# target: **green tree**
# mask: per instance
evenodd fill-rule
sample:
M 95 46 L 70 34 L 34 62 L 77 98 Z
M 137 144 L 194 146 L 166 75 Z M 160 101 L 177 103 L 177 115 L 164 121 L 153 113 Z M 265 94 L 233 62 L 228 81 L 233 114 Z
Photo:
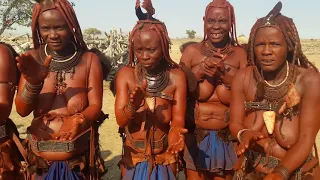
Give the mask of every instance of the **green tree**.
M 32 17 L 32 8 L 35 2 L 31 0 L 0 0 L 0 35 L 7 29 L 13 28 L 12 27 L 12 25 L 17 24 L 23 26 L 30 26 Z
M 93 40 L 96 35 L 101 35 L 101 31 L 96 28 L 87 28 L 89 29 L 85 29 L 84 32 L 86 35 L 91 36 L 92 36 L 92 38 Z
M 196 31 L 192 30 L 186 30 L 186 33 L 189 39 L 194 39 L 196 34 Z
M 0 0 L 0 36 L 5 30 L 10 29 L 12 29 L 12 25 L 17 24 L 21 26 L 29 26 L 31 25 L 32 17 L 32 13 L 33 5 L 34 5 L 36 1 L 34 0 Z M 75 5 L 72 1 L 71 3 L 73 7 Z

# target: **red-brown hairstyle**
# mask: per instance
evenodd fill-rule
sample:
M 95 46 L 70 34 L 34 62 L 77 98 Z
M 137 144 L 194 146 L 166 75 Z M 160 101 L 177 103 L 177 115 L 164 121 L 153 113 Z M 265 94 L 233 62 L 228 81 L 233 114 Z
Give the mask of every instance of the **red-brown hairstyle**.
M 239 46 L 236 33 L 236 24 L 234 8 L 228 1 L 224 0 L 213 0 L 212 2 L 207 5 L 204 18 L 206 19 L 204 21 L 205 27 L 207 22 L 206 21 L 207 15 L 211 7 L 212 8 L 227 8 L 227 9 L 229 13 L 229 23 L 230 29 L 229 36 L 231 40 L 231 44 L 234 46 Z M 207 38 L 207 33 L 205 29 L 204 30 L 204 38 L 203 43 Z
M 257 65 L 255 61 L 254 48 L 254 43 L 256 34 L 259 28 L 268 26 L 276 28 L 282 32 L 286 38 L 286 42 L 288 46 L 288 53 L 287 60 L 293 64 L 306 68 L 314 70 L 318 72 L 318 70 L 307 58 L 302 51 L 300 40 L 297 29 L 292 19 L 285 16 L 280 13 L 282 5 L 280 1 L 269 13 L 266 17 L 258 19 L 252 28 L 250 34 L 248 45 L 248 61 L 250 64 L 255 66 L 256 77 L 260 80 L 261 76 L 258 69 L 256 69 Z
M 36 4 L 35 4 L 33 8 L 32 19 L 32 25 L 31 23 L 33 41 L 35 50 L 36 49 L 38 49 L 44 42 L 40 35 L 39 28 L 38 19 L 41 13 L 47 10 L 56 9 L 62 14 L 65 20 L 66 21 L 71 32 L 74 37 L 74 42 L 79 50 L 87 50 L 87 47 L 83 39 L 83 38 L 80 26 L 73 8 L 71 4 L 66 0 L 38 0 Z
M 312 70 L 318 72 L 319 71 L 307 58 L 302 51 L 300 40 L 297 29 L 292 19 L 281 14 L 280 12 L 282 8 L 282 3 L 278 2 L 274 8 L 270 11 L 266 17 L 258 19 L 252 28 L 250 34 L 247 51 L 248 57 L 248 63 L 253 66 L 254 76 L 258 83 L 263 84 L 264 80 L 260 72 L 258 64 L 256 63 L 254 51 L 254 43 L 257 31 L 263 27 L 273 27 L 278 29 L 284 34 L 288 48 L 287 61 L 297 66 Z M 261 99 L 260 95 L 257 96 Z
M 133 29 L 130 34 L 129 41 L 129 61 L 128 65 L 130 66 L 134 66 L 134 59 L 133 40 L 134 36 L 137 32 L 143 30 L 141 29 L 146 29 L 150 31 L 155 31 L 158 35 L 160 37 L 163 55 L 165 59 L 169 66 L 174 67 L 178 67 L 178 64 L 174 62 L 171 58 L 169 53 L 170 49 L 170 44 L 171 44 L 166 27 L 164 23 L 152 17 L 154 13 L 154 9 L 152 6 L 151 0 L 145 0 L 142 7 L 147 10 L 147 16 L 144 17 L 148 18 L 143 20 L 138 21 L 134 28 Z

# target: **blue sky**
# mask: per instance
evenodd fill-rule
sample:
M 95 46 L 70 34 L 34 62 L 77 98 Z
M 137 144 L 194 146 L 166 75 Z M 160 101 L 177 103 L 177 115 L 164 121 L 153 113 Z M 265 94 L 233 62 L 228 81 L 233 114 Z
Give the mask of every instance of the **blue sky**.
M 75 9 L 82 29 L 93 27 L 97 28 L 103 31 L 108 31 L 114 27 L 121 28 L 125 31 L 130 31 L 133 27 L 137 20 L 134 10 L 135 0 L 72 0 L 76 4 Z M 153 0 L 153 5 L 156 11 L 155 17 L 162 21 L 166 24 L 169 34 L 171 38 L 182 37 L 186 36 L 185 31 L 188 29 L 192 29 L 196 31 L 198 36 L 203 36 L 203 23 L 202 19 L 206 5 L 212 0 Z M 292 18 L 296 24 L 301 38 L 320 38 L 320 0 L 282 0 L 283 5 L 282 14 Z M 237 35 L 243 34 L 248 35 L 252 26 L 258 17 L 265 16 L 278 1 L 279 0 L 228 0 L 234 6 L 236 15 Z M 20 30 L 26 31 L 24 27 Z

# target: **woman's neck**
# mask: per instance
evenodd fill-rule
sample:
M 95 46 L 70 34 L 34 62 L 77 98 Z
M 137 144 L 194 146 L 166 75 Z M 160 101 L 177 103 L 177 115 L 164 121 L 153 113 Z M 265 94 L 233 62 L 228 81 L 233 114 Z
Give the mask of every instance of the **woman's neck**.
M 281 67 L 274 71 L 270 72 L 263 72 L 263 74 L 264 80 L 268 82 L 269 84 L 276 85 L 282 82 L 287 77 L 288 73 L 287 73 L 289 69 L 288 70 L 289 66 L 289 65 L 287 61 L 285 61 Z
M 48 54 L 50 54 L 54 57 L 55 57 L 59 58 L 72 56 L 77 50 L 74 44 L 70 43 L 66 46 L 66 47 L 59 51 L 54 51 L 52 50 L 48 47 L 47 46 L 48 50 Z

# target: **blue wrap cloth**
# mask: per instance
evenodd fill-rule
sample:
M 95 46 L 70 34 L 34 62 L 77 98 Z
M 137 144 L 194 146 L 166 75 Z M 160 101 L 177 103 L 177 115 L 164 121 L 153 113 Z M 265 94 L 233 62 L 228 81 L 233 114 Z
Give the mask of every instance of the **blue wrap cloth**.
M 83 180 L 85 179 L 82 174 L 81 172 L 77 172 L 72 170 L 67 162 L 61 161 L 54 161 L 50 166 L 48 171 L 47 173 L 42 175 L 42 176 L 35 175 L 35 180 Z
M 186 163 L 186 168 L 193 170 L 200 170 L 214 172 L 223 174 L 223 171 L 228 170 L 233 170 L 233 167 L 237 160 L 237 157 L 235 152 L 234 147 L 232 142 L 225 142 L 220 139 L 217 134 L 217 131 L 209 130 L 211 132 L 201 141 L 197 143 L 194 134 L 189 134 L 186 138 L 186 146 L 184 154 L 184 159 Z
M 122 179 L 125 180 L 174 180 L 176 179 L 170 167 L 170 165 L 158 165 L 158 164 L 153 167 L 151 174 L 149 178 L 149 163 L 145 161 L 137 164 L 134 168 L 126 167 L 126 171 Z

